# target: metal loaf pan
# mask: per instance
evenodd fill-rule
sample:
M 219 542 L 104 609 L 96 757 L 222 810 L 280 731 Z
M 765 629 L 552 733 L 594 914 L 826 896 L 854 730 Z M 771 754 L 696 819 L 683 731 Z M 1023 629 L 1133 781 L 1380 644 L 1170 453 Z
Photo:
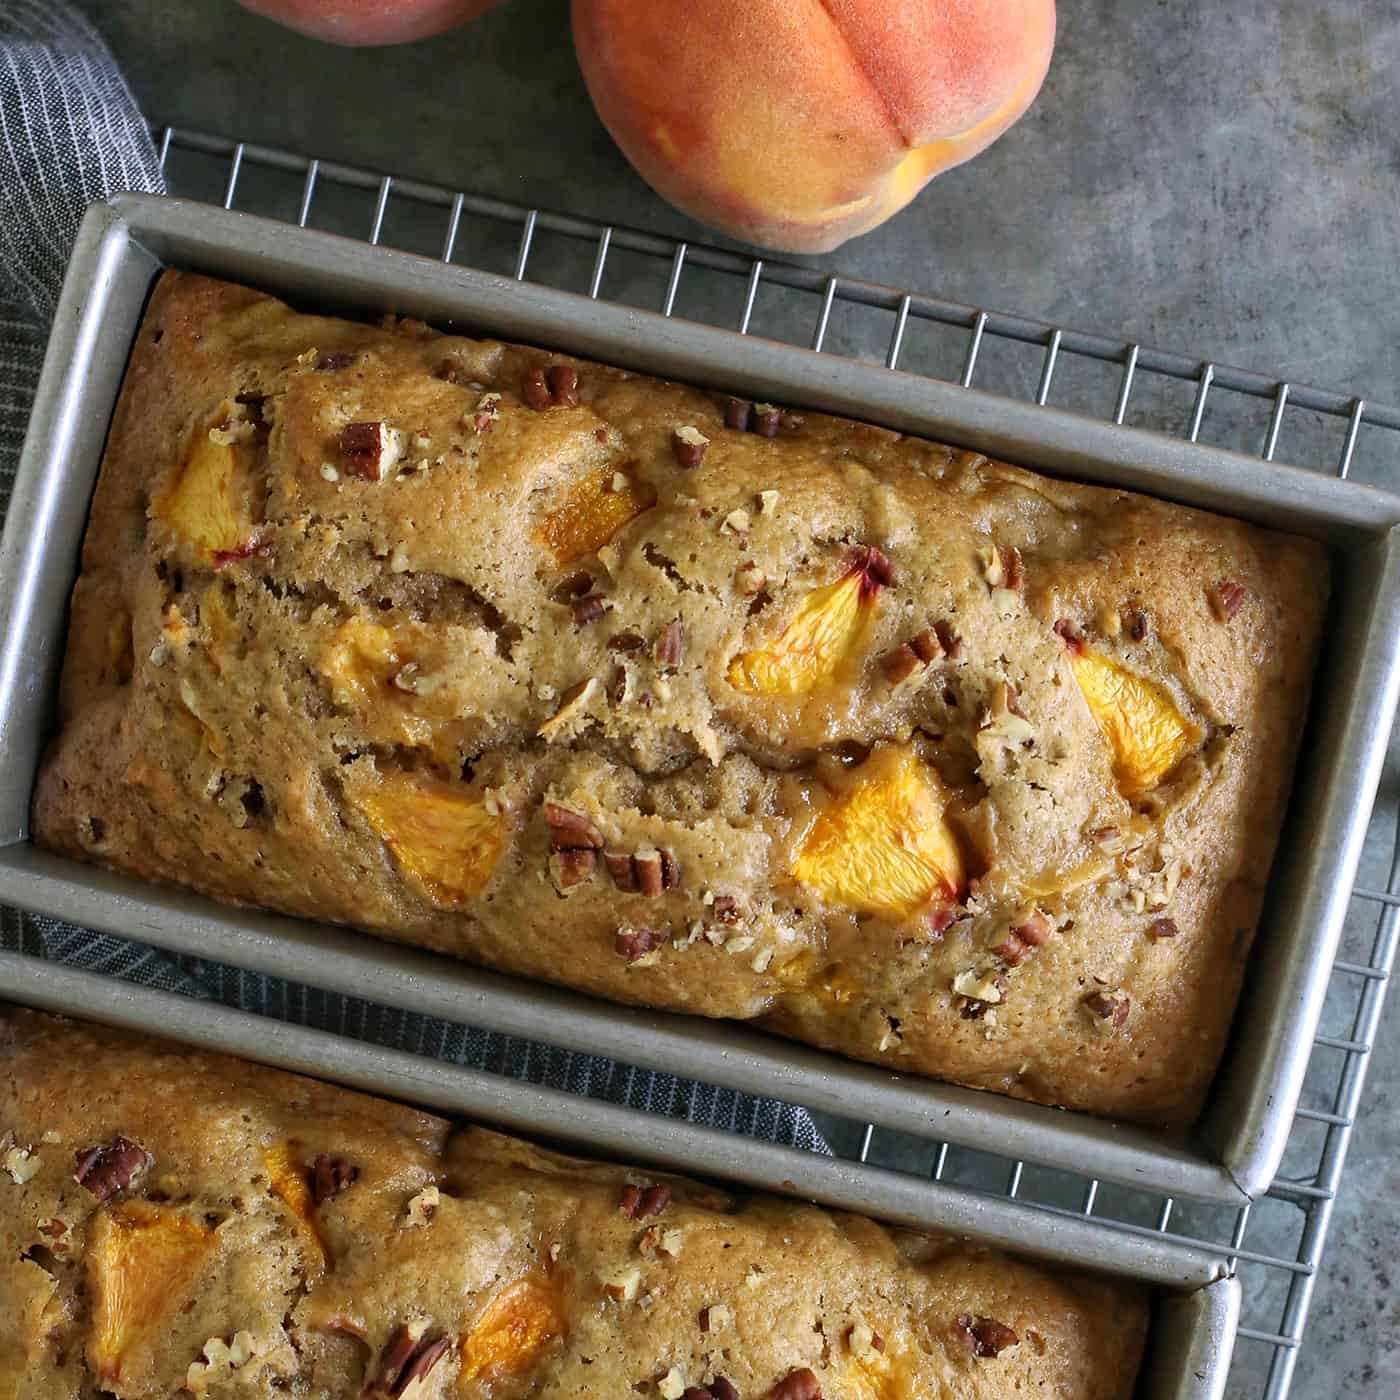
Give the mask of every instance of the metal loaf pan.
M 146 196 L 123 196 L 88 213 L 69 269 L 0 551 L 0 902 L 349 994 L 582 1050 L 604 1045 L 621 1060 L 1170 1195 L 1238 1203 L 1267 1189 L 1284 1150 L 1322 1006 L 1400 687 L 1400 499 L 1365 487 L 917 377 L 678 321 L 215 208 Z M 103 439 L 151 282 L 169 264 L 260 286 L 302 305 L 361 317 L 396 310 L 448 327 L 492 333 L 759 398 L 858 417 L 1071 477 L 1114 484 L 1313 536 L 1332 546 L 1337 592 L 1288 822 L 1237 1024 L 1204 1121 L 1188 1140 L 895 1074 L 725 1023 L 619 1007 L 324 925 L 234 909 L 55 857 L 27 840 L 31 795 L 61 663 L 66 611 Z
M 37 1009 L 72 1015 L 247 1058 L 478 1121 L 596 1156 L 619 1159 L 870 1214 L 909 1228 L 949 1233 L 1050 1263 L 1146 1284 L 1155 1289 L 1149 1347 L 1136 1400 L 1222 1400 L 1240 1312 L 1240 1287 L 1214 1256 L 1159 1236 L 1139 1241 L 1078 1218 L 1054 1216 L 1023 1204 L 944 1185 L 925 1186 L 901 1173 L 828 1159 L 816 1154 L 489 1074 L 17 955 L 0 953 L 0 986 L 6 999 Z

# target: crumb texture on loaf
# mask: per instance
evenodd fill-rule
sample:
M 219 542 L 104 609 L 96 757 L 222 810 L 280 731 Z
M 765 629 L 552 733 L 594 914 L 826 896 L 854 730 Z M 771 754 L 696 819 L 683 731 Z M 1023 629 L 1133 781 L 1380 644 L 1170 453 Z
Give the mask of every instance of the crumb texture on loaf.
M 1328 590 L 1327 556 L 1312 543 L 1118 490 L 1057 482 L 984 457 L 852 422 L 729 398 L 529 348 L 442 335 L 415 321 L 372 326 L 298 314 L 258 291 L 171 272 L 159 282 L 135 348 L 103 464 L 74 599 L 59 731 L 35 796 L 35 838 L 76 856 L 241 903 L 339 922 L 622 1001 L 745 1020 L 869 1061 L 1043 1102 L 1158 1123 L 1185 1123 L 1198 1111 L 1224 1042 L 1278 835 Z
M 222 1400 L 300 1396 L 328 1400 L 524 1400 L 529 1397 L 611 1400 L 635 1394 L 672 1400 L 906 1400 L 1044 1393 L 1070 1400 L 1118 1400 L 1130 1394 L 1146 1331 L 1147 1301 L 1137 1288 L 1043 1268 L 961 1242 L 892 1231 L 866 1219 L 767 1197 L 739 1198 L 683 1179 L 567 1157 L 481 1128 L 458 1126 L 392 1103 L 235 1060 L 24 1011 L 0 1018 L 0 1346 L 0 1395 L 9 1400 L 106 1395 L 141 1400 L 187 1393 Z

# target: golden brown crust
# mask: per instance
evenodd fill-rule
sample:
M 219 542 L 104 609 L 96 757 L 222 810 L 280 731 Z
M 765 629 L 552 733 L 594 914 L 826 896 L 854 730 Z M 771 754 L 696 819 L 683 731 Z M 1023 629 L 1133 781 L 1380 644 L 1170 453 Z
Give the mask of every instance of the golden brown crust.
M 610 1400 L 635 1391 L 654 1396 L 728 1377 L 744 1400 L 760 1400 L 793 1369 L 812 1368 L 828 1397 L 998 1396 L 1035 1388 L 1073 1400 L 1115 1400 L 1129 1393 L 1141 1353 L 1148 1309 L 1140 1290 L 1038 1267 L 955 1241 L 892 1232 L 865 1219 L 764 1197 L 741 1200 L 684 1180 L 572 1159 L 480 1128 L 461 1128 L 404 1107 L 228 1058 L 20 1010 L 0 1044 L 0 1298 L 0 1396 L 14 1400 L 111 1393 L 124 1400 L 192 1393 L 253 1400 L 289 1395 L 351 1400 L 379 1373 L 402 1325 L 423 1349 L 446 1342 L 410 1400 L 519 1400 L 528 1395 Z M 124 1185 L 75 1180 L 75 1160 L 123 1138 L 138 1165 Z M 324 1155 L 340 1163 L 317 1200 L 315 1161 Z M 979 1335 L 1000 1353 L 979 1355 Z
M 170 272 L 155 291 L 112 429 L 75 592 L 59 738 L 44 768 L 33 813 L 36 839 L 71 854 L 231 900 L 344 923 L 614 999 L 749 1020 L 868 1061 L 1050 1103 L 1145 1121 L 1183 1123 L 1198 1112 L 1229 1026 L 1283 811 L 1328 588 L 1326 555 L 1309 542 L 1116 490 L 1056 482 L 980 456 L 817 414 L 756 410 L 676 385 L 519 347 L 298 315 L 252 290 Z

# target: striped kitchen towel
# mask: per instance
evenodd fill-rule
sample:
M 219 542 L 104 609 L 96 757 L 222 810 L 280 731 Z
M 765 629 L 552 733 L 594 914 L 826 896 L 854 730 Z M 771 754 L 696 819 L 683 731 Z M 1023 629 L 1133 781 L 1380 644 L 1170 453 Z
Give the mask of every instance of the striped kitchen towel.
M 69 252 L 85 207 L 117 190 L 165 191 L 160 165 L 147 125 L 111 56 L 93 27 L 61 0 L 0 0 L 0 521 L 8 503 L 43 352 L 46 325 L 56 304 Z M 575 1053 L 324 992 L 201 960 L 178 959 L 133 942 L 0 908 L 0 946 L 390 1046 L 817 1151 L 828 1150 L 807 1113 L 792 1106 L 630 1067 L 603 1057 Z

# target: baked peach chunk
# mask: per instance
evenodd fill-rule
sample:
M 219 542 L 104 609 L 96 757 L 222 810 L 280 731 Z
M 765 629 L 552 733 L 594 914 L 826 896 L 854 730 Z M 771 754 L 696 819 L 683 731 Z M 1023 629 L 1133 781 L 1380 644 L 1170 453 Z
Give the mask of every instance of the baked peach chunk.
M 264 1148 L 262 1155 L 264 1166 L 268 1174 L 270 1193 L 284 1202 L 297 1220 L 299 1231 L 310 1248 L 309 1252 L 324 1262 L 328 1261 L 328 1250 L 316 1222 L 314 1200 L 307 1169 L 294 1158 L 291 1144 L 283 1143 Z
M 834 799 L 819 816 L 799 850 L 792 867 L 794 877 L 829 901 L 868 914 L 902 919 L 931 904 L 956 902 L 967 884 L 960 848 L 945 815 L 946 800 L 937 776 L 910 750 L 887 750 L 870 760 L 853 788 Z
M 494 1298 L 462 1342 L 462 1365 L 458 1384 L 467 1394 L 476 1395 L 479 1388 L 529 1369 L 550 1342 L 564 1334 L 565 1325 L 554 1290 L 546 1283 L 537 1279 L 522 1279 Z
M 598 552 L 626 525 L 655 503 L 656 493 L 648 484 L 638 482 L 624 474 L 607 469 L 581 479 L 542 518 L 536 529 L 536 538 L 548 549 L 557 567 L 564 567 Z
M 87 1262 L 92 1311 L 87 1351 L 88 1361 L 99 1381 L 114 1382 L 120 1378 L 124 1355 L 148 1332 L 185 1302 L 190 1286 L 215 1246 L 214 1232 L 181 1212 L 141 1202 L 131 1202 L 115 1210 L 102 1210 L 95 1218 Z
M 726 678 L 735 689 L 749 695 L 795 695 L 808 693 L 821 683 L 834 678 L 859 652 L 881 588 L 890 582 L 889 563 L 877 549 L 858 550 L 847 572 L 839 580 L 811 591 L 780 633 L 768 646 L 741 653 L 730 660 Z
M 318 667 L 331 685 L 334 701 L 339 705 L 382 719 L 393 716 L 387 725 L 395 738 L 409 744 L 426 744 L 431 736 L 431 726 L 413 711 L 422 706 L 422 700 L 433 688 L 427 678 L 420 675 L 416 660 L 429 639 L 424 630 L 412 625 L 390 628 L 367 618 L 351 618 L 338 628 L 318 658 Z
M 244 441 L 224 441 L 225 435 L 215 431 L 199 435 L 179 473 L 153 503 L 152 513 L 195 551 L 201 563 L 217 569 L 255 552 L 259 547 L 251 500 L 252 451 Z
M 487 885 L 506 842 L 503 817 L 489 811 L 484 803 L 465 797 L 445 783 L 417 774 L 391 774 L 370 778 L 363 775 L 346 784 L 349 797 L 393 855 L 400 869 L 435 905 L 458 909 L 469 903 Z
M 1155 682 L 1134 673 L 1099 653 L 1087 649 L 1070 655 L 1074 676 L 1094 717 L 1114 752 L 1114 776 L 1123 794 L 1129 798 L 1155 787 L 1201 738 L 1201 731 L 1184 717 L 1169 694 Z
M 200 601 L 200 621 L 207 634 L 207 653 L 214 668 L 221 676 L 226 665 L 235 660 L 240 638 L 240 627 L 225 598 L 222 584 L 207 589 Z
M 351 618 L 337 629 L 319 659 L 319 668 L 330 682 L 336 703 L 362 709 L 372 700 L 380 699 L 394 677 L 411 658 L 394 632 L 379 623 L 363 618 Z

